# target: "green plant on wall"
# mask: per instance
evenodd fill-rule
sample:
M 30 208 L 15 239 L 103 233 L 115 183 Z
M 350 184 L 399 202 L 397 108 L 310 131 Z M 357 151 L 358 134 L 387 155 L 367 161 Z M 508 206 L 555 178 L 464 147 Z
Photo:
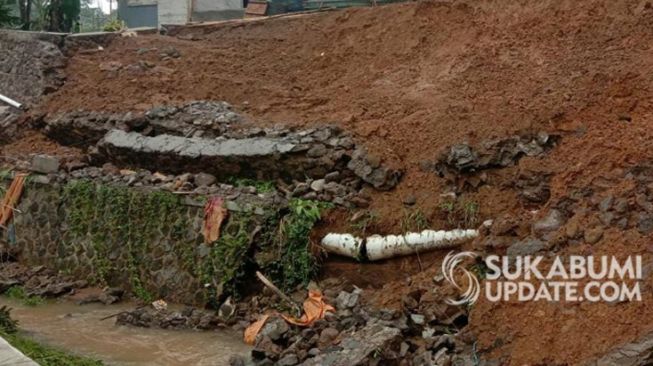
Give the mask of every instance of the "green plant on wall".
M 145 285 L 146 268 L 149 263 L 150 254 L 164 230 L 172 225 L 176 228 L 172 234 L 177 235 L 179 239 L 183 239 L 183 229 L 190 227 L 189 220 L 178 213 L 185 208 L 180 199 L 171 193 L 155 191 L 151 192 L 141 192 L 124 187 L 96 184 L 90 181 L 83 180 L 70 182 L 65 186 L 62 203 L 65 207 L 71 240 L 78 242 L 90 241 L 93 252 L 91 267 L 91 281 L 101 285 L 108 285 L 114 279 L 127 277 L 135 295 L 144 301 L 154 300 L 154 295 Z M 126 249 L 126 258 L 112 258 L 117 248 Z M 174 222 L 169 221 L 174 215 L 178 220 Z M 191 247 L 194 243 L 184 243 Z
M 254 230 L 255 223 L 251 214 L 241 213 L 234 213 L 229 219 L 218 240 L 210 245 L 210 253 L 197 267 L 197 275 L 203 283 L 208 284 L 205 300 L 211 305 L 218 305 L 217 302 L 223 294 L 229 294 L 238 297 L 242 285 L 247 275 L 247 269 L 251 264 L 248 254 L 250 247 L 250 233 Z
M 275 243 L 278 249 L 277 260 L 271 263 L 265 271 L 274 279 L 276 284 L 287 290 L 291 290 L 298 285 L 306 285 L 316 275 L 319 268 L 318 263 L 311 249 L 310 234 L 314 226 L 321 218 L 321 210 L 331 207 L 331 204 L 308 200 L 294 199 L 289 202 L 289 212 L 280 222 Z

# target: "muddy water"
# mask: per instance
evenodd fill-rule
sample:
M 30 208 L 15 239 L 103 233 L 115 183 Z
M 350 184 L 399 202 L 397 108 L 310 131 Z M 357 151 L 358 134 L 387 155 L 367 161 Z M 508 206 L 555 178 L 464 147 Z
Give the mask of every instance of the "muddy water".
M 107 306 L 96 304 L 80 306 L 70 302 L 54 302 L 34 307 L 29 307 L 5 298 L 0 298 L 0 306 L 7 305 L 13 308 L 12 316 L 19 321 L 19 327 L 31 337 L 39 341 L 76 354 L 88 356 L 104 361 L 108 365 L 167 365 L 171 366 L 182 365 L 199 365 L 214 366 L 227 365 L 229 357 L 236 353 L 245 354 L 249 349 L 241 340 L 241 335 L 230 331 L 214 332 L 179 331 L 118 326 L 114 325 L 115 319 L 99 321 L 103 317 L 125 310 L 134 309 L 131 305 L 117 305 Z

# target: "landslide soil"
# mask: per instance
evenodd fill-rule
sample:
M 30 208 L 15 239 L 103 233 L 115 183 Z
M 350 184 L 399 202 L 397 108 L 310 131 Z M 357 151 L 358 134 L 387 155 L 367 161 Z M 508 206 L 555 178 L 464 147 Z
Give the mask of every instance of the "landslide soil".
M 68 62 L 66 85 L 50 97 L 43 108 L 48 114 L 82 109 L 118 111 L 145 110 L 156 105 L 206 99 L 229 101 L 254 124 L 304 126 L 331 123 L 342 126 L 387 164 L 403 168 L 406 174 L 398 188 L 390 192 L 373 192 L 370 210 L 376 213 L 378 232 L 399 232 L 405 213 L 404 198 L 415 195 L 418 207 L 433 224 L 441 219 L 437 206 L 449 188 L 444 180 L 419 168 L 421 161 L 433 161 L 446 146 L 462 142 L 476 143 L 521 132 L 545 130 L 563 136 L 559 144 L 546 157 L 521 159 L 516 167 L 494 172 L 495 180 L 465 196 L 481 205 L 480 219 L 495 218 L 506 211 L 527 221 L 546 211 L 549 207 L 525 207 L 514 190 L 504 185 L 521 171 L 551 172 L 551 203 L 576 190 L 599 183 L 617 185 L 629 167 L 648 162 L 653 158 L 651 101 L 653 81 L 653 9 L 648 1 L 541 1 L 513 2 L 420 2 L 384 7 L 355 9 L 251 22 L 185 28 L 174 37 L 146 36 L 119 39 L 103 51 L 79 53 Z M 479 304 L 472 310 L 471 323 L 482 351 L 509 364 L 578 364 L 608 351 L 611 347 L 632 340 L 653 329 L 653 312 L 649 298 L 645 302 L 620 304 Z M 650 237 L 631 232 L 608 232 L 600 243 L 567 248 L 568 253 L 650 253 Z M 432 275 L 438 272 L 437 260 L 427 257 L 424 271 L 409 282 L 403 280 L 387 283 L 379 303 L 391 305 L 413 287 L 430 287 Z M 180 52 L 180 58 L 161 58 L 161 53 L 171 46 Z M 334 273 L 348 265 L 332 268 Z

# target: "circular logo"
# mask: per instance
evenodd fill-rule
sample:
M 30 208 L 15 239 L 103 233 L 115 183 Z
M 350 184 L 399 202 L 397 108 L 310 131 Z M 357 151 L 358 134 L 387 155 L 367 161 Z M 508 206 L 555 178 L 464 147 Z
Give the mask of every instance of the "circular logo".
M 445 280 L 452 284 L 463 293 L 459 299 L 452 299 L 450 298 L 445 300 L 446 303 L 454 306 L 468 304 L 474 304 L 477 300 L 481 291 L 480 284 L 475 274 L 469 271 L 460 264 L 467 258 L 476 258 L 477 254 L 473 252 L 463 252 L 455 254 L 453 251 L 448 253 L 442 264 L 442 272 Z M 455 275 L 457 272 L 461 272 L 465 280 L 466 284 L 460 284 L 456 282 Z M 466 285 L 466 289 L 462 287 Z

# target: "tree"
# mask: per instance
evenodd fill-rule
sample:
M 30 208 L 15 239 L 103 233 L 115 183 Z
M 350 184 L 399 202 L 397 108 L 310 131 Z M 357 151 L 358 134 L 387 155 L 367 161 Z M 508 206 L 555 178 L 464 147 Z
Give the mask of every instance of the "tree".
M 29 30 L 31 26 L 32 0 L 20 0 L 18 1 L 20 16 L 21 28 L 24 30 Z
M 79 19 L 81 8 L 80 0 L 51 0 L 47 8 L 46 15 L 48 30 L 54 32 L 79 32 Z
M 0 0 L 0 27 L 12 26 L 18 22 L 18 18 L 13 15 L 13 9 L 7 4 L 8 0 Z
M 92 7 L 91 0 L 82 0 L 81 4 L 80 19 L 80 31 L 83 32 L 101 31 L 103 27 L 109 20 L 109 16 L 102 11 L 99 7 Z

